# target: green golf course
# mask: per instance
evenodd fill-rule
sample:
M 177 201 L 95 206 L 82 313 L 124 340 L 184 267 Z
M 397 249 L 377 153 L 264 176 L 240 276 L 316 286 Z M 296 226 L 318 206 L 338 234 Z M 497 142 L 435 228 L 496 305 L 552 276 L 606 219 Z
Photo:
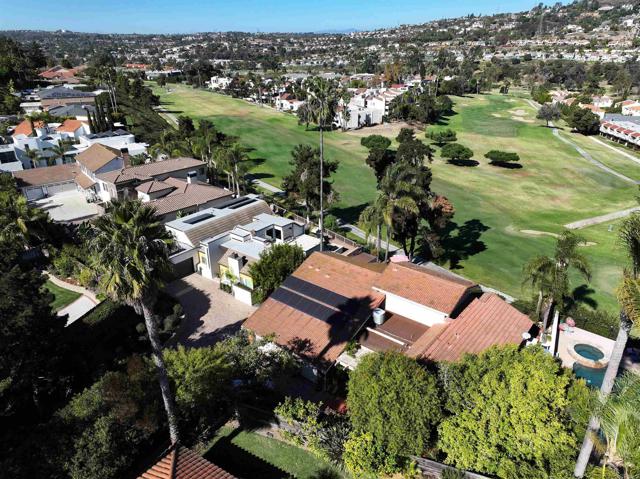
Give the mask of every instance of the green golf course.
M 472 279 L 515 296 L 523 296 L 522 267 L 533 256 L 552 253 L 555 235 L 561 232 L 564 224 L 613 212 L 634 206 L 637 187 L 620 179 L 588 162 L 572 146 L 560 141 L 544 123 L 535 119 L 536 110 L 527 100 L 518 96 L 492 94 L 454 97 L 454 113 L 439 124 L 427 129 L 451 128 L 457 131 L 459 142 L 473 150 L 477 166 L 458 166 L 450 164 L 439 157 L 439 147 L 431 167 L 434 175 L 433 190 L 448 197 L 457 209 L 454 221 L 457 225 L 448 241 L 449 257 L 445 259 L 445 265 Z M 181 85 L 170 85 L 170 91 L 154 86 L 154 92 L 159 95 L 163 106 L 175 115 L 185 114 L 195 119 L 209 118 L 226 134 L 237 136 L 243 145 L 252 148 L 251 157 L 255 163 L 252 174 L 277 187 L 289 170 L 290 151 L 298 143 L 318 144 L 318 133 L 298 124 L 295 117 L 237 99 Z M 341 218 L 354 222 L 363 207 L 375 197 L 375 179 L 371 170 L 365 163 L 366 149 L 360 145 L 360 137 L 372 133 L 391 134 L 389 129 L 374 128 L 355 132 L 336 131 L 326 134 L 326 156 L 340 162 L 334 184 L 341 198 L 332 209 Z M 600 307 L 610 310 L 616 309 L 614 290 L 625 262 L 624 255 L 616 240 L 618 220 L 577 230 L 585 239 L 584 251 L 593 266 L 592 295 Z M 587 150 L 596 160 L 633 179 L 640 179 L 640 165 L 618 153 L 589 139 L 573 133 L 565 126 L 559 134 Z M 504 168 L 490 165 L 483 155 L 493 149 L 518 152 L 523 168 Z M 423 132 L 417 132 L 418 137 L 426 140 Z

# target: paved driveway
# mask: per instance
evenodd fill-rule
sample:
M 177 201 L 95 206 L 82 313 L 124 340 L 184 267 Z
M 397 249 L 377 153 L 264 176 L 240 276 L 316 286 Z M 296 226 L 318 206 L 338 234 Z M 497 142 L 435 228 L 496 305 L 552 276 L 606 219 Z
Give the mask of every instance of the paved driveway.
M 90 298 L 88 296 L 82 295 L 76 300 L 65 307 L 58 311 L 58 316 L 68 315 L 67 326 L 83 316 L 94 308 L 98 305 Z
M 240 302 L 231 295 L 219 289 L 219 283 L 205 278 L 195 273 L 166 285 L 166 291 L 181 303 L 185 313 L 185 317 L 170 345 L 179 344 L 196 347 L 212 345 L 227 335 L 237 332 L 244 320 L 257 309 Z

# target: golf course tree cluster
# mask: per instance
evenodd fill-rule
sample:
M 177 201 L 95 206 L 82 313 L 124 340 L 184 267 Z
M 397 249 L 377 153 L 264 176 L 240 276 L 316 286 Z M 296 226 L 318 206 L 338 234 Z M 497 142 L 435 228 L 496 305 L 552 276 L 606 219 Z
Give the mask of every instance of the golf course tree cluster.
M 428 367 L 399 353 L 388 352 L 366 355 L 350 375 L 347 400 L 351 432 L 344 446 L 343 460 L 346 467 L 355 477 L 374 477 L 406 471 L 413 455 L 433 457 L 461 469 L 470 470 L 502 479 L 571 479 L 579 439 L 589 414 L 590 393 L 584 382 L 578 380 L 540 347 L 505 346 L 492 348 L 479 355 L 467 355 L 457 363 L 439 363 Z
M 472 160 L 474 153 L 470 148 L 458 143 L 448 143 L 443 146 L 440 153 L 443 158 L 447 159 L 449 163 L 460 166 L 476 166 L 478 163 Z
M 490 164 L 498 166 L 508 167 L 512 168 L 521 166 L 518 162 L 521 160 L 518 154 L 514 152 L 509 152 L 497 150 L 491 150 L 484 155 L 490 162 Z
M 546 121 L 547 128 L 551 122 L 559 120 L 561 117 L 561 111 L 559 107 L 555 104 L 548 103 L 544 103 L 540 108 L 537 113 L 536 118 Z
M 568 113 L 566 116 L 566 120 L 570 127 L 579 133 L 586 135 L 594 135 L 598 133 L 600 128 L 600 119 L 596 114 L 587 109 L 584 109 L 576 105 L 570 108 Z
M 440 239 L 446 226 L 456 210 L 447 199 L 431 191 L 432 170 L 425 164 L 432 161 L 433 151 L 430 146 L 417 139 L 413 128 L 402 128 L 396 138 L 399 145 L 396 151 L 372 148 L 366 162 L 375 172 L 378 184 L 378 195 L 375 201 L 362 211 L 358 221 L 369 236 L 375 231 L 376 241 L 376 253 L 381 251 L 381 237 L 383 226 L 386 228 L 387 242 L 392 238 L 399 242 L 411 258 L 418 248 L 421 254 L 433 259 L 440 250 Z M 364 143 L 384 146 L 388 143 L 376 138 L 367 137 Z M 385 249 L 385 259 L 389 250 Z

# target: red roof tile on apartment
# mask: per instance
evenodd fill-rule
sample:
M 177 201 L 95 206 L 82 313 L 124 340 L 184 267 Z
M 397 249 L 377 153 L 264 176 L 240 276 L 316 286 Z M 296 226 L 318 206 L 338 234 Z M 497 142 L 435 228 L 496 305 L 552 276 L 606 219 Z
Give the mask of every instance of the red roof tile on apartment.
M 478 286 L 472 282 L 454 275 L 436 271 L 407 262 L 403 263 L 390 263 L 374 286 L 376 289 L 397 295 L 446 314 L 452 314 L 471 288 Z
M 529 331 L 533 324 L 529 317 L 520 312 L 497 295 L 493 293 L 486 293 L 476 299 L 455 319 L 448 321 L 448 325 L 435 340 L 423 352 L 413 355 L 426 358 L 436 361 L 457 361 L 466 353 L 479 353 L 495 345 L 518 344 L 522 341 L 522 334 Z
M 35 128 L 42 128 L 46 125 L 43 121 L 39 121 L 33 122 L 27 118 L 17 125 L 12 134 L 12 136 L 16 136 L 22 134 L 28 136 L 32 135 Z
M 172 446 L 159 460 L 155 465 L 138 477 L 138 479 L 236 479 L 235 477 L 218 466 L 208 461 L 199 455 L 187 448 L 180 446 Z

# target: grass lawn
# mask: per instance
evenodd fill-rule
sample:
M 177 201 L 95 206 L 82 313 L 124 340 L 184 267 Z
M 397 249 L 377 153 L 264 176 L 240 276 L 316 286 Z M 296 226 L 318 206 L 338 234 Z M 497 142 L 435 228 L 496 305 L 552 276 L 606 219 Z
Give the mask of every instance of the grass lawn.
M 281 441 L 250 432 L 225 426 L 217 433 L 204 457 L 218 465 L 241 479 L 250 479 L 257 477 L 264 479 L 287 479 L 292 476 L 298 479 L 312 479 L 322 472 L 329 471 L 333 473 L 330 477 L 344 477 L 336 468 L 324 462 L 306 450 L 287 444 Z
M 47 280 L 44 286 L 49 292 L 53 294 L 54 299 L 51 305 L 54 311 L 58 311 L 70 304 L 80 297 L 80 293 L 63 288 L 58 286 L 49 280 Z
M 431 129 L 450 127 L 457 131 L 459 141 L 474 150 L 479 166 L 465 167 L 452 165 L 439 158 L 438 147 L 433 165 L 433 190 L 448 197 L 456 207 L 455 224 L 447 246 L 452 252 L 445 265 L 474 280 L 516 296 L 523 296 L 521 268 L 533 256 L 551 253 L 555 239 L 549 235 L 561 232 L 564 224 L 634 206 L 637 188 L 595 167 L 581 157 L 574 149 L 557 138 L 534 117 L 536 112 L 519 91 L 512 95 L 471 95 L 464 97 L 453 97 L 455 114 Z M 173 93 L 154 86 L 166 108 L 179 114 L 184 113 L 196 119 L 209 118 L 225 133 L 238 136 L 243 144 L 255 148 L 251 158 L 256 159 L 255 173 L 265 181 L 277 185 L 288 171 L 290 150 L 298 143 L 317 144 L 317 133 L 298 125 L 295 117 L 229 97 L 180 85 L 171 85 Z M 372 130 L 345 133 L 338 131 L 327 134 L 327 155 L 341 162 L 334 180 L 341 199 L 333 212 L 342 218 L 353 222 L 359 212 L 375 195 L 375 178 L 364 162 L 366 151 L 359 143 L 361 137 Z M 612 310 L 616 308 L 613 294 L 624 260 L 623 253 L 615 246 L 615 223 L 611 232 L 606 224 L 578 231 L 593 245 L 583 247 L 594 268 L 592 284 L 599 306 Z M 565 132 L 561 134 L 588 150 L 598 160 L 628 176 L 640 179 L 640 166 L 592 140 Z M 522 169 L 507 169 L 489 165 L 483 154 L 492 149 L 515 151 L 521 156 Z

